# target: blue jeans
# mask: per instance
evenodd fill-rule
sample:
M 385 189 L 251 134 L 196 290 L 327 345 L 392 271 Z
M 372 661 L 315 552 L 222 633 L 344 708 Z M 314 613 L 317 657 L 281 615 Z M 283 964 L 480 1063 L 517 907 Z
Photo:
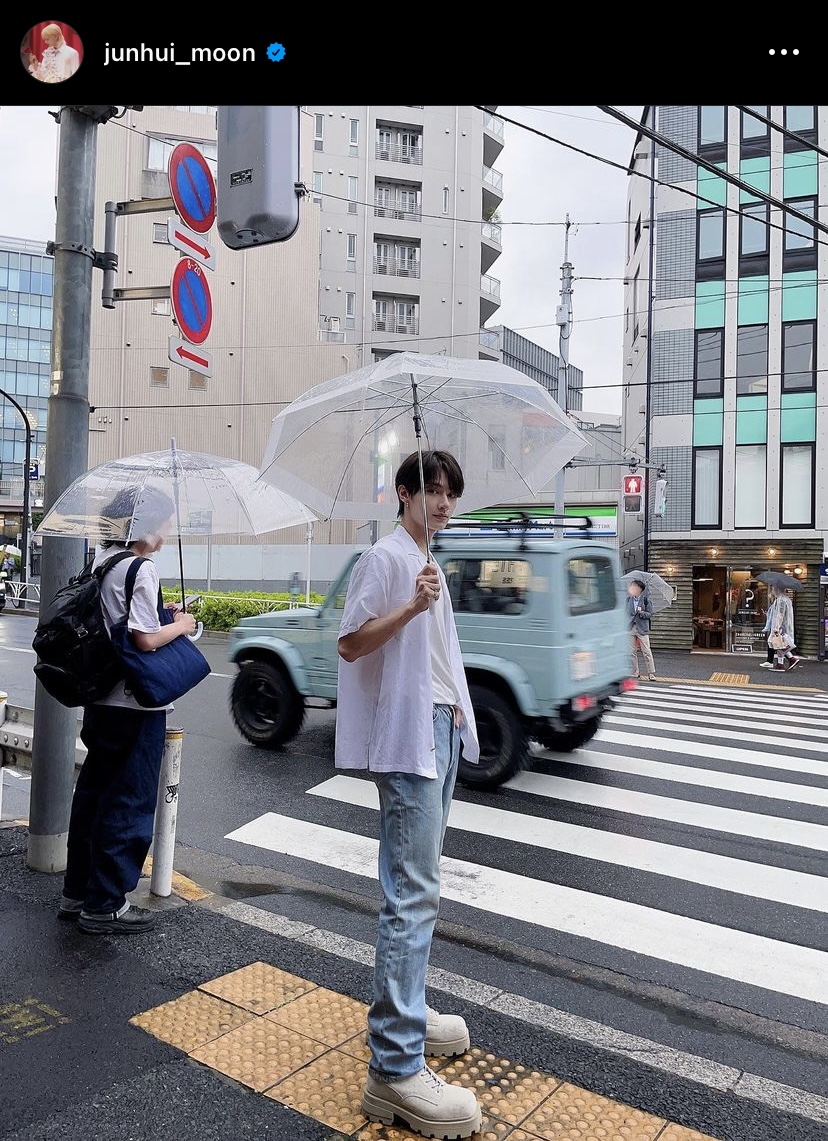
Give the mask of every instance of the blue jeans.
M 77 780 L 71 808 L 63 893 L 67 898 L 82 901 L 86 912 L 103 913 L 116 912 L 126 903 L 126 894 L 136 888 L 152 839 L 159 778 L 166 735 L 166 710 L 138 710 L 113 706 L 89 705 L 84 710 L 81 738 L 88 751 Z
M 448 705 L 433 706 L 437 777 L 430 778 L 404 773 L 373 773 L 380 799 L 379 880 L 384 897 L 379 916 L 374 974 L 373 999 L 368 1015 L 371 1075 L 382 1080 L 394 1080 L 417 1074 L 425 1064 L 424 1047 L 426 1028 L 425 978 L 440 898 L 440 859 L 457 772 L 460 748 L 460 732 L 454 725 L 454 709 Z

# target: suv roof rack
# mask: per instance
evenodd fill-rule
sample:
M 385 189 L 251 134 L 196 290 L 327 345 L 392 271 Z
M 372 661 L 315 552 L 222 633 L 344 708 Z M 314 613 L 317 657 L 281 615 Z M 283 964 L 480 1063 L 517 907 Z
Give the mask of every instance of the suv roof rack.
M 563 529 L 583 531 L 586 538 L 593 538 L 594 526 L 591 517 L 584 515 L 554 515 L 546 516 L 541 520 L 532 519 L 526 512 L 521 512 L 499 519 L 452 519 L 443 530 L 434 534 L 431 544 L 432 549 L 439 549 L 440 538 L 451 536 L 451 532 L 456 531 L 455 538 L 472 538 L 485 531 L 494 531 L 510 533 L 520 538 L 519 550 L 525 550 L 527 537 L 548 539 L 557 537 L 554 531 Z

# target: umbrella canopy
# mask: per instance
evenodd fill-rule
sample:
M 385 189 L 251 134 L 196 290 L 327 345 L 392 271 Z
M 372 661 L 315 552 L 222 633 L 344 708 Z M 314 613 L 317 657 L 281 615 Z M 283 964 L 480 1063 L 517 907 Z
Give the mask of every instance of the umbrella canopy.
M 395 520 L 398 506 L 393 477 L 403 459 L 421 448 L 447 450 L 458 460 L 464 475 L 463 512 L 537 495 L 588 441 L 541 384 L 522 373 L 497 362 L 400 351 L 379 362 L 314 386 L 275 416 L 261 468 L 261 479 L 295 496 L 325 518 Z
M 757 581 L 765 583 L 766 585 L 779 587 L 784 590 L 791 589 L 795 591 L 803 591 L 804 585 L 797 577 L 779 571 L 767 570 L 757 575 Z
M 671 606 L 674 599 L 674 590 L 671 584 L 656 573 L 636 570 L 629 572 L 622 577 L 626 586 L 637 579 L 644 582 L 646 591 L 651 604 L 653 615 Z
M 289 526 L 316 522 L 319 517 L 289 495 L 259 481 L 257 468 L 228 458 L 172 448 L 168 450 L 129 456 L 103 463 L 78 477 L 58 498 L 35 530 L 38 535 L 85 537 L 102 540 L 128 542 L 142 537 L 157 521 L 157 497 L 166 495 L 175 506 L 173 534 L 222 534 L 259 535 Z

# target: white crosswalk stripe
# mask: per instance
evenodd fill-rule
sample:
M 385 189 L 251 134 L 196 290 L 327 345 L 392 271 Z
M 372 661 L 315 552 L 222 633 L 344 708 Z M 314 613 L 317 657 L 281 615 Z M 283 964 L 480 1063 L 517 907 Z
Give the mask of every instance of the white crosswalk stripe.
M 533 746 L 533 765 L 503 786 L 494 805 L 482 794 L 459 788 L 452 806 L 441 887 L 444 898 L 509 920 L 584 940 L 584 959 L 597 943 L 607 952 L 631 952 L 671 966 L 828 1007 L 828 953 L 822 916 L 828 913 L 828 705 L 824 695 L 681 684 L 644 687 L 621 699 L 588 746 L 571 753 L 551 753 Z M 324 802 L 326 825 L 269 812 L 230 833 L 228 839 L 334 867 L 363 880 L 376 880 L 376 788 L 369 778 L 339 773 L 307 791 Z

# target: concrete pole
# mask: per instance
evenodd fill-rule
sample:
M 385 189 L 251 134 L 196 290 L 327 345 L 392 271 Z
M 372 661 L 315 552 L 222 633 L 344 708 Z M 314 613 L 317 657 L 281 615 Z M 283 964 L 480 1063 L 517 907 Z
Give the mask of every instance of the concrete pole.
M 568 386 L 569 345 L 571 328 L 572 265 L 568 259 L 568 239 L 571 222 L 567 213 L 565 228 L 565 247 L 564 260 L 561 270 L 561 301 L 556 314 L 556 322 L 560 328 L 560 341 L 556 401 L 563 410 L 567 412 Z M 564 517 L 565 511 L 565 468 L 556 475 L 554 510 L 556 516 Z M 562 523 L 555 526 L 555 534 L 559 537 L 564 537 L 566 526 Z
M 184 732 L 182 728 L 168 727 L 166 731 L 165 745 L 160 774 L 153 836 L 150 893 L 165 898 L 171 895 L 179 791 L 181 759 Z
M 59 113 L 60 135 L 54 256 L 54 323 L 48 408 L 44 510 L 48 510 L 63 491 L 87 469 L 89 418 L 88 383 L 93 261 L 96 153 L 98 122 L 87 112 L 100 109 L 62 107 Z M 73 790 L 78 711 L 62 706 L 37 683 L 35 696 L 30 815 L 27 861 L 29 868 L 45 872 L 65 871 L 67 834 Z M 41 573 L 41 597 L 47 602 L 84 564 L 84 539 L 44 536 Z

